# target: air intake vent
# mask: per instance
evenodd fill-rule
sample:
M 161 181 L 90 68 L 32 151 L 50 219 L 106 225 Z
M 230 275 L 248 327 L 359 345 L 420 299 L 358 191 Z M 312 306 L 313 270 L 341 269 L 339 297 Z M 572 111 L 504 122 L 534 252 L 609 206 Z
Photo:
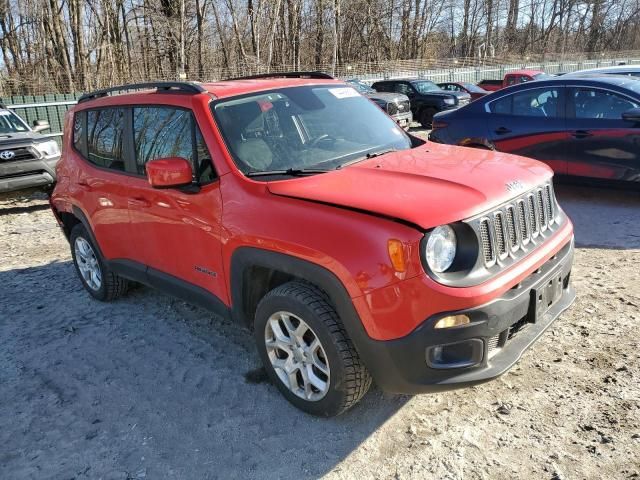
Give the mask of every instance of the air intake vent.
M 498 253 L 500 257 L 504 257 L 507 253 L 507 247 L 505 238 L 505 234 L 503 216 L 502 212 L 497 212 L 495 215 L 495 232 L 496 242 Z
M 545 203 L 545 198 L 541 189 L 537 191 L 538 212 L 540 224 L 541 231 L 545 231 L 548 225 L 547 212 L 547 207 Z
M 533 239 L 539 234 L 540 228 L 536 211 L 536 202 L 533 194 L 528 195 L 529 219 L 529 223 Z
M 507 233 L 509 241 L 509 246 L 515 250 L 519 247 L 518 242 L 517 231 L 515 221 L 515 211 L 513 206 L 508 206 L 506 209 L 506 221 Z
M 492 243 L 489 231 L 489 221 L 485 218 L 480 224 L 480 231 L 481 241 L 485 264 L 490 265 L 495 261 L 495 257 Z

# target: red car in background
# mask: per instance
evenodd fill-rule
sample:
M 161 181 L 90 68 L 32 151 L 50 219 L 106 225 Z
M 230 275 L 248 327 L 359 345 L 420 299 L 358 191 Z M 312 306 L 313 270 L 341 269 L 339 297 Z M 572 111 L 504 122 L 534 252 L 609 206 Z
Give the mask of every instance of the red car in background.
M 476 85 L 489 92 L 496 91 L 509 86 L 536 80 L 542 80 L 552 78 L 552 74 L 551 76 L 540 70 L 518 70 L 509 72 L 504 76 L 503 80 L 483 80 Z
M 468 93 L 471 97 L 471 102 L 486 95 L 490 92 L 472 83 L 468 82 L 445 82 L 437 84 L 442 89 L 446 91 L 459 92 L 464 92 Z

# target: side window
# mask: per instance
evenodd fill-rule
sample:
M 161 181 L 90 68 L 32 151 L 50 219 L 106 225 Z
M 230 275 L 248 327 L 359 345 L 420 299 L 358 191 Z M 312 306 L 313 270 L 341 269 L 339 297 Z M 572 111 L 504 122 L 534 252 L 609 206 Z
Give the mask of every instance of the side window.
M 512 95 L 510 95 L 497 100 L 490 103 L 489 106 L 491 113 L 506 115 L 510 115 L 512 108 Z
M 507 77 L 507 85 L 514 85 L 516 82 L 516 76 L 512 75 L 511 75 Z
M 123 132 L 124 110 L 117 108 L 105 108 L 97 110 L 90 110 L 87 114 L 87 159 L 92 163 L 98 166 L 115 170 L 124 171 L 125 167 L 123 159 Z
M 517 83 L 523 83 L 528 82 L 532 80 L 530 77 L 526 76 L 521 76 L 519 82 Z
M 137 107 L 133 109 L 134 144 L 137 173 L 142 175 L 146 174 L 145 167 L 146 163 L 155 159 L 171 157 L 183 157 L 191 163 L 195 180 L 203 179 L 204 183 L 215 179 L 215 174 L 211 163 L 211 159 L 203 138 L 195 123 L 192 113 L 187 110 L 169 107 Z
M 617 120 L 621 119 L 622 113 L 632 108 L 640 107 L 640 103 L 631 100 L 612 92 L 596 89 L 580 88 L 574 90 L 572 97 L 575 109 L 575 117 L 587 119 L 613 119 Z
M 380 92 L 392 92 L 393 90 L 393 85 L 392 85 L 388 83 L 376 83 L 373 88 L 377 91 Z
M 408 96 L 409 95 L 414 93 L 412 87 L 405 83 L 398 83 L 394 85 L 394 90 L 396 93 L 400 93 Z
M 512 114 L 518 116 L 543 117 L 556 117 L 558 112 L 558 105 L 559 89 L 535 89 L 513 94 L 513 99 Z
M 74 114 L 73 131 L 73 144 L 76 150 L 79 152 L 85 157 L 87 156 L 86 141 L 86 111 L 81 111 Z

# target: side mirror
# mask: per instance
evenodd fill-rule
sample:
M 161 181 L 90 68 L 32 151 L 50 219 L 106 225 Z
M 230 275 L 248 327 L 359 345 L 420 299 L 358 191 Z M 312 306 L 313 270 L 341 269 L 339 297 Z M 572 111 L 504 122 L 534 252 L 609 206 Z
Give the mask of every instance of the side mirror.
M 155 188 L 164 188 L 184 186 L 192 183 L 193 177 L 192 169 L 190 164 L 186 159 L 179 157 L 170 157 L 168 158 L 156 159 L 146 163 L 146 171 L 148 180 L 151 186 Z
M 622 113 L 622 119 L 626 121 L 638 123 L 640 123 L 640 108 L 632 108 Z
M 33 122 L 33 126 L 32 128 L 34 132 L 39 132 L 41 131 L 50 129 L 50 125 L 48 121 L 46 120 L 36 120 Z

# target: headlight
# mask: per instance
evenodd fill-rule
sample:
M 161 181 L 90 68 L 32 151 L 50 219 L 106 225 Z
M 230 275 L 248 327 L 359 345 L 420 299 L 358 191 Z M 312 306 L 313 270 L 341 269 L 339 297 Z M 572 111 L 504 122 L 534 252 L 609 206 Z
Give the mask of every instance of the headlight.
M 444 101 L 445 104 L 448 105 L 455 105 L 456 103 L 456 99 L 454 98 L 445 98 Z
M 48 141 L 37 143 L 33 146 L 46 158 L 52 157 L 61 154 L 57 143 L 55 140 L 48 140 Z
M 440 274 L 450 268 L 455 258 L 457 247 L 457 241 L 455 231 L 449 226 L 439 226 L 432 231 L 428 238 L 425 254 L 426 260 L 432 271 Z

